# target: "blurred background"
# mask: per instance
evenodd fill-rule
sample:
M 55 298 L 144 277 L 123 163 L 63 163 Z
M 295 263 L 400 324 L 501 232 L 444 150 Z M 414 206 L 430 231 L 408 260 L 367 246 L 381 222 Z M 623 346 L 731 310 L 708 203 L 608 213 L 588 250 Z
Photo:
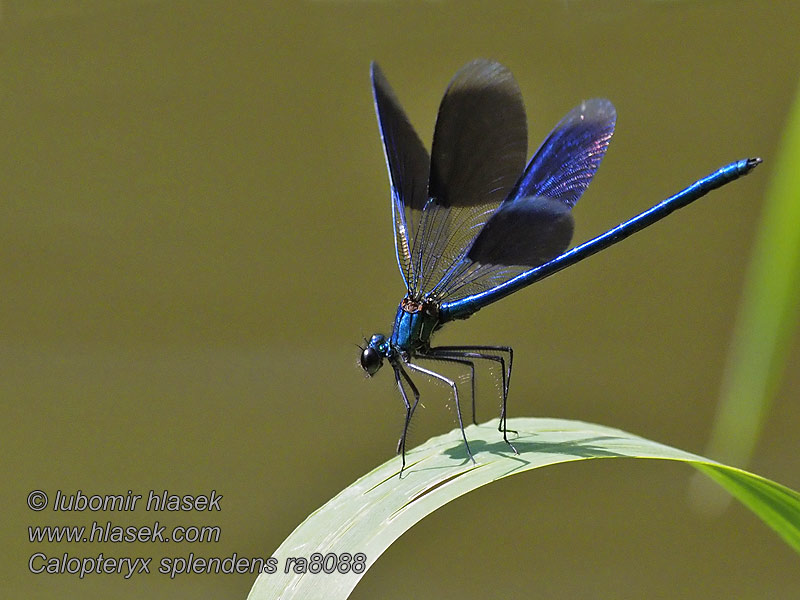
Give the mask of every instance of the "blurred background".
M 151 571 L 163 556 L 269 556 L 306 516 L 361 475 L 393 456 L 404 412 L 389 372 L 367 381 L 355 363 L 363 337 L 388 330 L 404 290 L 394 257 L 387 176 L 372 104 L 368 63 L 378 60 L 424 142 L 429 145 L 439 100 L 454 71 L 477 56 L 498 59 L 514 72 L 527 103 L 530 153 L 566 112 L 586 97 L 608 97 L 619 111 L 616 133 L 601 170 L 575 210 L 577 243 L 602 232 L 732 160 L 762 155 L 760 169 L 619 245 L 441 331 L 437 343 L 509 344 L 516 350 L 510 416 L 548 416 L 598 422 L 698 453 L 708 440 L 749 256 L 800 69 L 800 7 L 794 2 L 263 2 L 95 0 L 27 0 L 0 4 L 0 381 L 4 533 L 2 578 L 6 597 L 245 598 L 255 575 L 87 575 L 30 575 L 31 553 L 154 557 Z M 614 460 L 565 465 L 506 480 L 459 499 L 412 528 L 371 567 L 352 598 L 523 597 L 580 598 L 797 598 L 800 592 L 797 554 L 738 503 L 713 518 L 694 511 L 686 498 L 692 469 L 660 461 Z M 24 500 L 31 489 L 98 494 L 159 492 L 224 495 L 218 513 L 33 513 Z M 799 489 L 800 350 L 796 344 L 749 469 Z M 95 520 L 123 525 L 219 525 L 217 544 L 32 544 L 27 525 L 88 524 Z M 411 445 L 456 426 L 444 388 L 422 381 L 424 409 L 417 412 Z M 489 373 L 480 371 L 479 421 L 498 416 L 498 395 Z

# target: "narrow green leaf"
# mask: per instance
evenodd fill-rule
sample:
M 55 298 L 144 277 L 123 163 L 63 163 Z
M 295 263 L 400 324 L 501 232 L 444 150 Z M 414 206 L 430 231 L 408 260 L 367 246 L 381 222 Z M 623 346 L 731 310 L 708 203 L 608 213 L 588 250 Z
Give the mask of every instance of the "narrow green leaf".
M 496 420 L 465 430 L 478 464 L 473 464 L 466 457 L 459 429 L 432 439 L 407 454 L 407 468 L 399 478 L 400 459 L 395 458 L 383 464 L 348 487 L 311 515 L 289 536 L 273 555 L 277 560 L 277 573 L 259 575 L 249 595 L 249 600 L 283 599 L 346 598 L 364 573 L 295 573 L 290 558 L 332 553 L 363 553 L 366 558 L 365 568 L 369 568 L 388 547 L 415 523 L 455 498 L 494 481 L 535 468 L 572 461 L 602 458 L 642 458 L 684 461 L 698 468 L 734 495 L 785 539 L 796 551 L 800 552 L 800 494 L 764 478 L 612 428 L 568 420 L 519 418 L 509 420 L 508 427 L 519 432 L 513 441 L 520 455 L 515 455 L 499 437 Z
M 747 274 L 739 312 L 723 379 L 719 407 L 707 453 L 725 462 L 746 465 L 749 461 L 783 373 L 789 346 L 797 325 L 800 296 L 800 182 L 800 89 L 798 89 L 785 128 L 777 161 L 771 167 L 772 175 L 766 194 L 765 206 Z

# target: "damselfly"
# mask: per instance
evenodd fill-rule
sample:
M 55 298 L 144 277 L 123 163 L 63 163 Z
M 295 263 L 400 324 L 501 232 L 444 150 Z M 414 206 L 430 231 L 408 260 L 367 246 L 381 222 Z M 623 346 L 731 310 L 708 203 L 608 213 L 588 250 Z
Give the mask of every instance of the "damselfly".
M 455 380 L 417 364 L 420 359 L 457 364 L 470 370 L 473 423 L 475 419 L 475 361 L 495 361 L 501 374 L 502 404 L 498 428 L 514 453 L 507 431 L 507 401 L 514 354 L 509 346 L 431 346 L 431 336 L 447 322 L 467 318 L 485 306 L 616 243 L 713 190 L 744 175 L 762 161 L 756 157 L 729 164 L 607 232 L 567 251 L 574 230 L 571 211 L 599 167 L 615 128 L 616 113 L 612 103 L 604 99 L 585 100 L 562 119 L 527 164 L 527 124 L 521 93 L 509 70 L 495 61 L 475 60 L 464 67 L 452 78 L 439 107 L 430 157 L 377 64 L 373 63 L 371 73 L 375 105 L 389 173 L 396 256 L 408 292 L 399 305 L 390 336 L 375 333 L 362 349 L 359 363 L 370 377 L 388 360 L 405 407 L 405 419 L 397 450 L 405 467 L 406 437 L 421 395 L 407 371 L 424 374 L 450 386 L 468 458 L 475 462 L 464 429 L 458 387 Z

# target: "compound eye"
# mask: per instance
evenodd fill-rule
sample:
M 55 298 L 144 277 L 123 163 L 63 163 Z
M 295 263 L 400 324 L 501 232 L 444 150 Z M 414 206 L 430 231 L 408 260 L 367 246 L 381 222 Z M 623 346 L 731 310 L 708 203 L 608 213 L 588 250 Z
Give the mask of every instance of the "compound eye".
M 361 352 L 360 363 L 365 372 L 370 376 L 374 375 L 379 370 L 382 365 L 382 357 L 376 349 L 371 347 L 367 347 Z

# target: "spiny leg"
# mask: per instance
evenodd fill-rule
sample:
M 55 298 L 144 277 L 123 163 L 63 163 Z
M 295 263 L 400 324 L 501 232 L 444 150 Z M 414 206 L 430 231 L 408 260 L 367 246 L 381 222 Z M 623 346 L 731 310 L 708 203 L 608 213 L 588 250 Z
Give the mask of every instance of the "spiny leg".
M 406 409 L 406 415 L 403 430 L 398 442 L 396 453 L 402 455 L 401 473 L 405 465 L 405 456 L 404 451 L 405 441 L 408 425 L 410 421 L 411 405 L 408 400 L 406 392 L 402 384 L 400 376 L 400 371 L 398 367 L 394 365 L 394 371 L 396 383 L 399 390 Z
M 491 360 L 500 364 L 502 377 L 502 398 L 501 413 L 498 426 L 498 430 L 502 432 L 504 441 L 509 445 L 514 452 L 518 454 L 517 450 L 507 437 L 508 430 L 507 425 L 507 400 L 513 363 L 513 348 L 506 346 L 441 346 L 430 349 L 426 357 L 433 358 L 442 358 L 447 357 L 454 358 Z M 481 351 L 504 352 L 508 354 L 508 364 L 506 369 L 504 357 L 486 353 Z M 473 402 L 474 400 L 474 370 L 473 372 Z M 475 415 L 473 406 L 473 420 Z
M 500 364 L 503 375 L 503 379 L 501 413 L 497 430 L 503 433 L 503 439 L 516 454 L 519 454 L 515 447 L 510 441 L 507 436 L 508 431 L 516 432 L 508 429 L 506 424 L 507 412 L 507 394 L 508 390 L 505 366 L 503 358 L 499 356 L 473 352 L 460 351 L 447 351 L 443 352 L 433 352 L 425 357 L 441 360 L 449 359 L 455 362 L 461 362 L 456 359 L 463 359 L 467 358 L 491 360 Z M 434 350 L 439 350 L 439 347 Z
M 507 396 L 510 383 L 513 361 L 513 348 L 506 346 L 489 346 L 485 345 L 469 346 L 460 345 L 462 346 L 440 346 L 430 349 L 428 353 L 439 353 L 439 352 L 460 354 L 469 353 L 476 353 L 480 356 L 472 356 L 472 358 L 481 358 L 500 362 L 503 370 L 502 372 L 503 392 Z M 480 351 L 488 351 L 508 354 L 508 364 L 506 369 L 505 362 L 502 356 L 497 356 L 484 353 Z
M 466 358 L 471 358 L 463 354 L 453 353 L 446 353 L 438 354 L 430 352 L 423 355 L 419 355 L 418 358 L 430 360 L 435 360 L 445 362 L 452 362 L 465 365 L 470 368 L 470 373 L 472 416 L 473 424 L 477 425 L 476 416 L 476 400 L 475 377 L 475 364 Z
M 405 466 L 405 445 L 409 426 L 411 419 L 419 401 L 419 392 L 413 382 L 400 364 L 393 365 L 396 382 L 401 394 L 406 410 L 406 416 L 402 434 L 398 442 L 397 453 L 402 455 L 401 474 Z M 415 399 L 412 406 L 409 402 L 406 391 L 402 383 L 401 377 L 404 379 L 411 389 Z
M 448 347 L 438 347 L 436 348 L 431 348 L 428 353 L 423 357 L 435 360 L 453 360 L 455 363 L 461 361 L 469 365 L 471 372 L 472 402 L 472 419 L 474 424 L 477 425 L 476 410 L 475 374 L 474 363 L 468 359 L 485 359 L 499 362 L 501 366 L 502 376 L 502 393 L 505 398 L 505 365 L 502 357 L 471 352 L 452 350 Z M 459 359 L 458 361 L 453 359 Z
M 463 439 L 469 458 L 474 463 L 476 462 L 473 456 L 465 434 L 459 399 L 457 385 L 454 381 L 440 374 L 412 363 L 409 362 L 405 365 L 410 369 L 417 371 L 444 382 L 450 386 L 453 392 L 456 406 L 457 416 Z

